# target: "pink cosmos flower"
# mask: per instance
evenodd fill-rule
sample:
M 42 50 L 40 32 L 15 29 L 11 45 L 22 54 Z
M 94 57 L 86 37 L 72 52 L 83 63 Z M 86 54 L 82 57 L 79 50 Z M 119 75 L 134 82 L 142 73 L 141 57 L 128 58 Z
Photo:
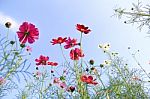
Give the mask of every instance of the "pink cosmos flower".
M 134 76 L 131 78 L 135 81 L 141 81 L 141 80 L 138 76 Z
M 73 60 L 79 60 L 79 57 L 84 57 L 84 55 L 81 49 L 77 48 L 73 49 L 70 51 L 70 58 Z
M 55 77 L 53 83 L 58 83 L 56 84 L 60 83 L 60 79 Z
M 67 86 L 65 82 L 61 82 L 60 85 L 61 88 L 66 88 Z
M 0 85 L 4 84 L 6 82 L 4 78 L 2 77 L 0 77 Z
M 18 32 L 17 30 L 17 33 L 19 40 L 21 43 L 21 44 L 25 44 L 27 41 L 31 44 L 35 42 L 36 41 L 34 40 L 39 38 L 39 33 L 38 28 L 34 27 L 36 26 L 32 24 L 27 22 L 23 22 L 23 23 L 20 27 Z
M 39 77 L 43 74 L 39 71 L 36 71 L 35 75 L 37 76 L 35 77 Z
M 27 46 L 26 49 L 27 52 L 32 52 L 32 48 L 29 46 Z
M 66 42 L 67 37 L 63 38 L 61 37 L 56 38 L 58 39 L 52 39 L 52 42 L 51 40 L 52 45 L 58 44 L 62 44 L 62 43 Z
M 77 24 L 76 27 L 76 29 L 82 33 L 87 34 L 90 32 L 92 31 L 87 27 L 83 26 L 85 25 Z
M 68 41 L 67 39 L 65 43 L 67 44 L 63 47 L 66 49 L 68 49 L 75 46 L 76 45 L 80 45 L 77 43 L 77 39 L 73 39 L 75 38 L 71 39 L 69 36 Z

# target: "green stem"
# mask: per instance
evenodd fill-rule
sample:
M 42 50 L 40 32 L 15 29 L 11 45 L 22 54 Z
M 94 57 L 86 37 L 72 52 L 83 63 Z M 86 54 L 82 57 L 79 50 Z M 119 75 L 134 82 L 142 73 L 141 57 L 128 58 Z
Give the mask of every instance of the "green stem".
M 131 89 L 127 82 L 126 81 L 126 80 L 123 75 L 120 69 L 116 63 L 114 63 L 114 65 L 121 76 L 121 77 L 125 83 L 125 85 L 129 92 L 130 92 L 134 91 L 132 90 Z M 109 56 L 110 60 L 113 60 L 110 53 L 108 51 L 107 53 Z M 132 94 L 131 92 L 130 94 Z
M 15 66 L 16 67 L 11 68 L 9 72 L 7 74 L 5 78 L 6 79 L 16 70 L 19 66 L 20 61 L 18 61 Z
M 146 16 L 150 17 L 150 14 L 141 13 L 137 13 L 127 12 L 119 12 L 121 13 L 129 15 L 135 15 L 142 16 Z
M 83 33 L 81 31 L 80 40 L 80 49 L 82 49 L 82 43 L 81 45 L 82 41 L 82 37 Z
M 82 43 L 83 33 L 81 31 L 80 40 L 80 49 L 82 52 Z M 81 56 L 81 68 L 82 66 L 83 58 Z M 81 71 L 82 73 L 82 68 Z
M 135 56 L 136 55 L 132 55 L 133 57 L 133 58 L 137 64 L 139 66 L 149 79 L 150 79 L 150 77 L 145 70 L 138 61 Z
M 69 67 L 69 64 L 64 54 L 63 49 L 60 43 L 60 47 L 62 55 L 66 62 Z
M 9 31 L 9 27 L 6 35 L 7 41 L 8 39 Z
M 105 90 L 105 86 L 102 80 L 101 79 L 99 74 L 98 73 L 97 71 L 96 74 L 101 83 Z

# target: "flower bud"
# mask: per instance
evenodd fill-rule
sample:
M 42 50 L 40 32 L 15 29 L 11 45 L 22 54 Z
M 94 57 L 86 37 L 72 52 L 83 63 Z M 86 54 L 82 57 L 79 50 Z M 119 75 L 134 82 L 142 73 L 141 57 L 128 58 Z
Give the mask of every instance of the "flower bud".
M 94 60 L 90 59 L 92 60 L 89 61 L 90 65 L 94 65 Z
M 72 93 L 75 89 L 75 87 L 71 86 L 69 88 Z
M 23 48 L 25 47 L 25 44 L 20 44 L 20 47 Z
M 38 67 L 36 67 L 36 70 L 38 70 Z
M 91 70 L 94 70 L 96 68 L 92 67 Z
M 10 43 L 12 46 L 15 42 L 16 41 L 10 41 Z
M 6 28 L 10 28 L 11 24 L 10 22 L 6 22 L 5 24 Z

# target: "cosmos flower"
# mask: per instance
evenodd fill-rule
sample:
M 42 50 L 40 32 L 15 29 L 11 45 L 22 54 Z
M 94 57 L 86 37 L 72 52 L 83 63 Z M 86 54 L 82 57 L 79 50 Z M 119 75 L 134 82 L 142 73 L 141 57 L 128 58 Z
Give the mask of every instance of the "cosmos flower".
M 59 84 L 61 88 L 66 88 L 67 86 L 65 82 L 62 82 Z
M 77 43 L 77 39 L 73 39 L 75 38 L 71 39 L 70 36 L 66 41 L 65 43 L 67 44 L 63 47 L 66 49 L 68 49 L 77 45 L 80 45 Z
M 56 84 L 60 83 L 60 79 L 55 77 L 53 81 L 53 83 L 58 83 Z
M 112 62 L 111 60 L 104 60 L 104 61 L 101 65 L 100 63 L 100 67 L 109 66 L 113 63 Z
M 84 55 L 81 49 L 77 48 L 73 49 L 70 51 L 70 58 L 73 60 L 79 60 L 79 57 L 84 57 Z
M 104 43 L 106 44 L 100 44 L 99 47 L 100 49 L 101 47 L 104 52 L 109 51 L 110 47 L 111 47 L 109 43 Z
M 66 42 L 67 37 L 63 38 L 61 37 L 56 38 L 58 39 L 52 39 L 52 42 L 51 40 L 52 45 L 58 44 L 62 44 L 62 43 Z
M 90 32 L 92 31 L 87 27 L 83 26 L 85 25 L 77 24 L 76 27 L 76 29 L 82 33 L 87 34 Z
M 134 76 L 133 75 L 132 80 L 137 81 L 141 81 L 140 77 L 136 76 Z
M 36 71 L 35 76 L 37 77 L 39 77 L 43 74 L 39 71 Z
M 39 59 L 35 59 L 36 63 L 37 61 L 36 65 L 47 65 L 47 63 L 49 59 L 49 57 L 47 56 L 40 55 Z
M 0 77 L 0 85 L 4 84 L 6 81 L 3 77 Z
M 55 66 L 57 66 L 59 64 L 55 62 L 48 62 L 48 65 Z
M 21 43 L 21 44 L 25 44 L 27 41 L 31 44 L 35 42 L 36 41 L 34 40 L 39 38 L 39 33 L 38 28 L 34 27 L 36 26 L 32 24 L 27 22 L 23 22 L 23 23 L 20 27 L 18 32 L 17 30 L 17 33 L 19 40 Z
M 98 83 L 95 81 L 94 81 L 92 76 L 84 75 L 82 75 L 80 79 L 81 79 L 81 81 L 86 83 L 89 84 L 97 85 Z
M 106 65 L 111 65 L 112 61 L 110 60 L 104 60 L 103 64 Z
M 26 51 L 28 52 L 32 52 L 32 48 L 30 46 L 26 46 Z
M 49 59 L 49 57 L 47 56 L 40 55 L 39 59 L 35 59 L 35 60 L 37 63 L 36 62 L 37 67 L 39 65 L 46 65 L 57 66 L 59 64 L 55 62 L 50 62 Z

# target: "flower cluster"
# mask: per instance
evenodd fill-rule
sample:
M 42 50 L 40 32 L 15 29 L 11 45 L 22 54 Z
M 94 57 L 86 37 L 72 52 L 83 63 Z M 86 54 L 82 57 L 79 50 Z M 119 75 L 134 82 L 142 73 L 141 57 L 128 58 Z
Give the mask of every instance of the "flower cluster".
M 62 45 L 60 44 L 65 43 L 64 48 L 67 49 L 72 48 L 78 45 L 80 46 L 80 43 L 77 42 L 77 39 L 73 38 L 71 39 L 69 36 L 68 38 L 66 37 L 62 38 L 64 37 L 59 37 L 55 39 L 52 39 L 51 44 L 52 42 L 52 45 L 58 44 Z M 84 57 L 84 55 L 82 49 L 78 48 L 74 48 L 76 49 L 71 49 L 70 54 L 70 58 L 73 60 L 79 60 L 80 57 Z M 76 27 L 76 29 L 82 33 L 88 34 L 88 33 L 92 31 L 87 27 L 83 26 L 85 25 L 77 24 Z
M 67 86 L 65 82 L 62 82 L 64 81 L 60 79 L 62 78 L 59 78 L 55 77 L 53 81 L 54 84 L 56 84 L 61 88 L 69 92 L 74 92 L 75 88 L 74 86 Z
M 82 24 L 76 24 L 75 29 L 81 34 L 79 41 L 75 38 L 71 37 L 66 37 L 59 36 L 51 40 L 50 44 L 59 46 L 63 57 L 65 62 L 58 66 L 58 63 L 53 61 L 49 60 L 49 56 L 41 54 L 39 57 L 34 59 L 36 71 L 30 73 L 27 71 L 30 66 L 26 66 L 26 60 L 28 59 L 23 60 L 24 53 L 22 52 L 26 51 L 30 55 L 32 51 L 32 47 L 30 45 L 37 41 L 39 38 L 39 30 L 34 24 L 27 22 L 23 22 L 16 33 L 17 34 L 20 46 L 17 46 L 18 42 L 13 40 L 9 41 L 7 33 L 6 40 L 0 39 L 0 43 L 1 47 L 0 50 L 2 53 L 0 60 L 0 97 L 1 99 L 7 90 L 9 92 L 10 89 L 16 88 L 15 82 L 13 77 L 16 77 L 19 82 L 20 78 L 19 73 L 21 73 L 25 79 L 28 84 L 24 87 L 28 90 L 20 92 L 22 93 L 18 99 L 32 99 L 33 97 L 37 99 L 56 99 L 60 98 L 65 99 L 70 99 L 74 98 L 83 99 L 95 99 L 104 98 L 111 99 L 109 98 L 120 99 L 120 98 L 127 99 L 137 98 L 140 99 L 149 99 L 149 88 L 145 88 L 146 82 L 150 82 L 146 80 L 150 78 L 148 73 L 143 69 L 141 65 L 136 58 L 134 53 L 132 55 L 138 66 L 142 69 L 140 70 L 130 70 L 127 66 L 127 64 L 124 59 L 118 56 L 118 53 L 109 51 L 111 47 L 109 43 L 100 44 L 99 46 L 106 55 L 108 55 L 108 59 L 104 60 L 99 66 L 92 57 L 87 63 L 84 58 L 86 54 L 83 49 L 84 46 L 82 45 L 83 37 L 91 32 L 90 28 Z M 144 26 L 150 26 L 150 9 L 149 5 L 144 8 L 138 0 L 138 4 L 133 4 L 133 8 L 131 8 L 131 11 L 127 11 L 124 9 L 119 8 L 114 11 L 119 14 L 119 16 L 125 15 L 129 16 L 129 20 L 123 22 L 126 23 L 139 23 L 139 30 Z M 5 28 L 10 29 L 13 24 L 9 22 L 5 22 Z M 28 83 L 28 79 L 25 74 L 29 77 L 34 77 L 30 83 Z M 103 77 L 107 78 L 109 82 L 104 84 Z M 67 58 L 64 52 L 65 50 L 68 54 Z M 145 78 L 141 77 L 146 74 Z M 54 57 L 59 57 L 59 54 Z

